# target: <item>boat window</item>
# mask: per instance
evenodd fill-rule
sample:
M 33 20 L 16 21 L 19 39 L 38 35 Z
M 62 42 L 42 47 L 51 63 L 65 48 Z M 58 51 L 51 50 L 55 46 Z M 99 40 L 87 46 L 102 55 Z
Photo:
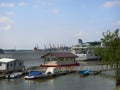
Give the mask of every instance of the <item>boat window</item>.
M 81 53 L 86 54 L 86 52 L 84 51 Z
M 12 63 L 9 65 L 12 66 Z
M 16 62 L 14 62 L 14 67 L 16 64 Z
M 9 63 L 8 62 L 7 67 L 9 67 Z
M 22 64 L 20 61 L 19 65 L 21 66 Z
M 46 61 L 50 61 L 50 58 L 46 58 Z
M 90 50 L 89 54 L 93 53 L 91 52 Z
M 68 60 L 68 58 L 65 59 Z
M 61 61 L 65 60 L 63 59 L 65 58 L 60 58 Z
M 79 52 L 76 52 L 76 54 L 79 54 Z
M 55 59 L 54 57 L 54 61 L 57 61 L 56 57 Z

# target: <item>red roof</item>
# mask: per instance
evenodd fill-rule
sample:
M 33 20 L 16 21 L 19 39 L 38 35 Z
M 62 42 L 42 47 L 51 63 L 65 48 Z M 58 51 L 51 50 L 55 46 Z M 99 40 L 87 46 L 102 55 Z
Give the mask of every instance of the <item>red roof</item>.
M 74 57 L 78 57 L 76 55 L 70 52 L 51 52 L 49 53 L 48 53 L 42 56 L 41 58 L 43 58 L 48 55 L 52 55 L 60 58 L 66 58 L 71 57 L 69 58 Z

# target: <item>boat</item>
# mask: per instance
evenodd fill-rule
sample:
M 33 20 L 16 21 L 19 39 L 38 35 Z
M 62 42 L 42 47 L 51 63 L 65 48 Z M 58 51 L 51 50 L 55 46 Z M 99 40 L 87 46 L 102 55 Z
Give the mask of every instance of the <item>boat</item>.
M 88 70 L 84 70 L 80 72 L 80 75 L 86 76 L 89 75 L 90 71 Z
M 71 48 L 71 52 L 79 57 L 76 58 L 76 61 L 80 61 L 91 60 L 96 60 L 100 59 L 100 57 L 95 55 L 95 52 L 94 51 L 96 47 L 102 45 L 98 42 L 89 42 L 83 43 L 81 39 L 80 39 L 78 44 L 77 45 L 73 45 Z
M 30 71 L 28 75 L 23 78 L 27 79 L 36 79 L 46 76 L 40 71 Z
M 10 74 L 9 74 L 4 77 L 8 79 L 13 79 L 18 78 L 24 74 L 21 72 L 15 72 Z

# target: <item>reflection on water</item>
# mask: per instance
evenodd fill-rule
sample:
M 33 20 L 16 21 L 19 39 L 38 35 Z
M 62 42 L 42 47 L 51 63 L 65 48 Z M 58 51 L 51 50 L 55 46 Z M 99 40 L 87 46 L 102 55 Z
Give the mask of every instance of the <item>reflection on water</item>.
M 42 80 L 24 80 L 24 78 L 14 79 L 9 79 L 11 80 L 6 79 L 4 80 L 0 80 L 0 85 L 1 89 L 0 90 L 68 90 L 66 89 L 71 90 L 114 90 L 115 86 L 115 82 L 113 78 L 110 78 L 104 77 L 100 75 L 93 76 L 81 77 L 80 76 L 78 73 L 74 73 L 72 74 L 66 75 L 55 78 L 48 79 Z
M 107 70 L 109 71 L 105 71 L 100 74 L 100 75 L 102 78 L 115 79 L 115 70 Z

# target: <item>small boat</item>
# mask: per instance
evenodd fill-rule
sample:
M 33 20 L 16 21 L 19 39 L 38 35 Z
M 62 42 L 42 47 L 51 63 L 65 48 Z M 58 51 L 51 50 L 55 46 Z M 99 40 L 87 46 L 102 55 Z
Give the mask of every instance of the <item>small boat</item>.
M 22 72 L 14 72 L 14 73 L 6 75 L 5 78 L 10 79 L 14 79 L 20 77 L 22 74 Z
M 79 73 L 84 76 L 85 76 L 89 75 L 90 71 L 88 70 L 84 70 Z
M 29 73 L 30 74 L 24 77 L 26 79 L 36 79 L 46 76 L 40 71 L 32 71 Z

